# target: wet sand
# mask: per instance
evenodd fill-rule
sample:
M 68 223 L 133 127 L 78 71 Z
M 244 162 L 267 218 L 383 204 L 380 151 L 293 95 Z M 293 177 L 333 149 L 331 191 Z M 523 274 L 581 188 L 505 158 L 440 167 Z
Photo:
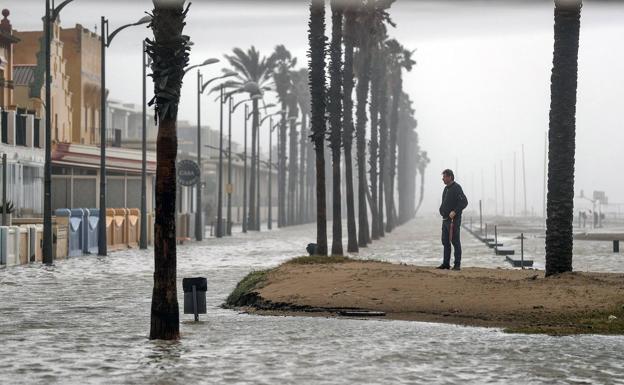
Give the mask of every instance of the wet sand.
M 571 273 L 545 278 L 544 271 L 477 268 L 464 268 L 460 271 L 438 270 L 434 268 L 367 261 L 350 261 L 342 263 L 316 264 L 286 263 L 267 272 L 262 281 L 247 291 L 255 300 L 247 302 L 248 310 L 265 314 L 304 315 L 337 315 L 340 309 L 361 309 L 385 312 L 388 319 L 440 322 L 477 326 L 500 327 L 513 331 L 542 332 L 553 334 L 592 333 L 622 334 L 624 329 L 624 274 L 598 273 Z

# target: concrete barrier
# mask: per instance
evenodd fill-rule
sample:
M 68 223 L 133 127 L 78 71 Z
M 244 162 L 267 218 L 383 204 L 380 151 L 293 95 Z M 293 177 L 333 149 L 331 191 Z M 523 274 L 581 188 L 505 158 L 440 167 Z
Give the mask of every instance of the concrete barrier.
M 83 253 L 88 254 L 97 254 L 98 250 L 98 240 L 99 235 L 98 231 L 99 223 L 99 216 L 100 210 L 93 208 L 91 209 L 85 209 L 85 217 L 83 226 L 84 228 Z

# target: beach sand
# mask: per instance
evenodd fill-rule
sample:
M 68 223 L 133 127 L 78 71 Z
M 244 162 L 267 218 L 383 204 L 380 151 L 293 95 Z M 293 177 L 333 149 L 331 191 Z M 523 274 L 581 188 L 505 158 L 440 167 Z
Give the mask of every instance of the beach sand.
M 460 271 L 440 270 L 433 268 L 381 262 L 349 260 L 341 263 L 301 263 L 305 258 L 288 262 L 266 272 L 262 279 L 247 290 L 245 302 L 229 303 L 233 306 L 246 305 L 246 310 L 263 314 L 306 315 L 337 315 L 340 309 L 361 309 L 385 312 L 387 319 L 440 322 L 477 326 L 502 327 L 510 331 L 539 332 L 554 334 L 589 333 L 621 333 L 624 328 L 624 274 L 598 273 L 567 273 L 546 278 L 543 271 L 477 268 L 464 268 Z

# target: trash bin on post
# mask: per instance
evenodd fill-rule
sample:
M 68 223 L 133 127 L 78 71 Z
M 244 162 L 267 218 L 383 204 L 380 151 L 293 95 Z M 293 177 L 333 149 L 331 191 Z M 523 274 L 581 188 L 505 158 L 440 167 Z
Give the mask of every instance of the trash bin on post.
M 96 208 L 86 209 L 86 218 L 83 225 L 85 237 L 83 241 L 83 252 L 86 254 L 97 254 L 98 250 L 98 240 L 99 235 L 98 231 L 99 221 L 99 216 L 100 210 Z
M 206 314 L 206 301 L 207 279 L 203 277 L 197 277 L 193 278 L 183 278 L 184 304 L 184 314 L 194 314 L 195 321 L 199 321 L 199 314 Z
M 68 256 L 72 257 L 81 256 L 83 255 L 83 229 L 84 209 L 72 209 L 70 215 L 68 233 L 69 245 Z

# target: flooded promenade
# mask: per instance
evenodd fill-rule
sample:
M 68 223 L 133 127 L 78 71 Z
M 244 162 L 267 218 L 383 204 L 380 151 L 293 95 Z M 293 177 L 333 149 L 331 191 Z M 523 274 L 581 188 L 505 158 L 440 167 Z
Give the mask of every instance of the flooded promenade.
M 135 250 L 114 253 L 106 259 L 90 256 L 59 261 L 54 267 L 24 266 L 0 270 L 0 384 L 84 384 L 187 384 L 192 383 L 251 384 L 300 383 L 310 384 L 441 383 L 594 383 L 609 384 L 624 383 L 624 336 L 590 336 L 551 337 L 540 335 L 509 335 L 499 330 L 417 322 L 297 317 L 265 317 L 242 314 L 219 307 L 241 277 L 253 270 L 274 266 L 303 252 L 315 231 L 313 224 L 268 232 L 252 233 L 180 246 L 178 252 L 179 301 L 182 305 L 182 277 L 203 276 L 208 278 L 208 314 L 201 317 L 201 323 L 192 323 L 192 315 L 182 315 L 181 338 L 178 342 L 148 341 L 153 265 L 152 252 Z M 411 222 L 361 252 L 359 257 L 434 266 L 440 263 L 439 221 L 422 218 Z M 622 254 L 613 254 L 610 242 L 575 242 L 574 269 L 580 270 L 624 272 Z M 464 231 L 464 266 L 475 266 L 509 268 L 503 257 L 497 256 Z M 526 242 L 526 251 L 539 268 L 543 266 L 543 238 L 530 237 Z M 501 238 L 513 246 L 515 234 L 502 233 Z

